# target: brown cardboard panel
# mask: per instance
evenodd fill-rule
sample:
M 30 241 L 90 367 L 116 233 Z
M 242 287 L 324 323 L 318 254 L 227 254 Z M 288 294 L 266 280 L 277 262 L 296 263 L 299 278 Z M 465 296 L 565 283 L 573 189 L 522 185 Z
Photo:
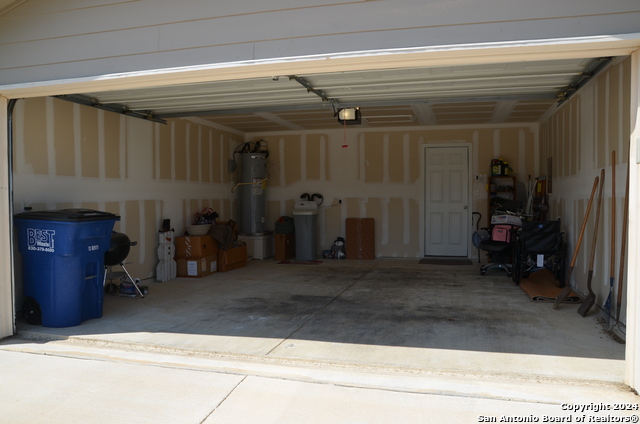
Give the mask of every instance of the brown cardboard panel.
M 345 222 L 345 251 L 347 259 L 374 259 L 376 251 L 375 230 L 374 218 L 347 218 Z
M 199 150 L 200 141 L 199 136 L 199 126 L 193 124 L 187 123 L 185 129 L 185 143 L 188 148 L 188 173 L 187 177 L 188 181 L 192 181 L 199 182 L 200 159 Z
M 212 148 L 212 143 L 211 139 L 212 135 L 212 130 L 200 126 L 200 147 L 201 151 L 200 158 L 199 162 L 201 170 L 201 176 L 202 182 L 211 182 L 213 177 L 212 173 L 213 169 L 211 161 L 212 155 L 211 146 Z M 215 169 L 219 169 L 217 166 Z
M 106 178 L 120 178 L 120 115 L 108 112 L 104 112 L 104 129 L 105 133 L 104 137 L 105 153 L 105 174 Z M 122 175 L 123 179 L 127 175 Z
M 284 167 L 285 177 L 285 184 L 288 186 L 300 181 L 301 177 L 301 161 L 300 136 L 284 136 L 284 158 L 280 158 L 280 166 Z
M 98 109 L 87 107 L 80 107 L 81 123 L 81 141 L 82 163 L 82 176 L 95 178 L 99 177 L 99 164 L 100 162 L 98 140 Z
M 28 125 L 24 125 L 25 162 L 32 167 L 34 174 L 48 174 L 47 138 L 46 131 L 46 98 L 31 98 L 25 100 L 24 113 L 26 117 L 32 117 L 32 122 Z
M 186 131 L 187 123 L 181 120 L 171 121 L 174 128 L 174 141 L 175 147 L 174 151 L 175 171 L 175 179 L 179 181 L 185 181 L 187 178 L 187 163 L 188 147 L 186 141 Z
M 75 155 L 73 126 L 73 111 L 74 105 L 69 102 L 53 99 L 54 109 L 54 143 L 56 154 L 56 174 L 59 176 L 75 176 Z
M 384 134 L 382 133 L 367 133 L 364 137 L 364 168 L 365 182 L 370 183 L 383 182 L 384 168 L 383 146 Z

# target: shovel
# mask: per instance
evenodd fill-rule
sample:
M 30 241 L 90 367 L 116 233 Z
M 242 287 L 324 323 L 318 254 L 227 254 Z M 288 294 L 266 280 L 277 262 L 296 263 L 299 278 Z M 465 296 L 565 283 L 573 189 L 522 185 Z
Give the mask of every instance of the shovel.
M 616 321 L 614 326 L 619 324 L 621 311 L 622 295 L 624 272 L 626 249 L 627 235 L 628 219 L 629 197 L 629 170 L 630 166 L 627 167 L 626 183 L 623 215 L 620 260 L 619 274 L 616 310 Z
M 592 289 L 593 266 L 596 249 L 600 214 L 602 203 L 604 180 L 604 168 L 601 172 L 600 184 L 594 231 L 591 253 L 589 263 L 588 278 L 587 283 L 588 295 L 578 309 L 578 313 L 582 316 L 585 317 L 595 303 L 596 296 Z
M 599 182 L 599 177 L 596 176 L 594 182 L 591 194 L 589 199 L 587 209 L 582 224 L 578 239 L 576 243 L 568 272 L 564 280 L 566 285 L 563 290 L 559 293 L 554 302 L 553 308 L 557 309 L 570 293 L 572 289 L 570 285 L 570 280 L 577 258 L 580 248 L 593 201 Z

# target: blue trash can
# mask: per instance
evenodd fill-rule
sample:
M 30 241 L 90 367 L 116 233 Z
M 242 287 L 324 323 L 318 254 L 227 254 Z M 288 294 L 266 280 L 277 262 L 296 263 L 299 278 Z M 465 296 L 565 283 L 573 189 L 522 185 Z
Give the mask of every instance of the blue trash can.
M 101 317 L 103 304 L 104 254 L 110 247 L 111 235 L 115 222 L 121 218 L 115 214 L 87 209 L 65 209 L 49 211 L 24 212 L 14 216 L 14 223 L 17 229 L 19 250 L 22 255 L 23 265 L 23 288 L 25 299 L 23 313 L 30 324 L 41 324 L 47 327 L 67 327 L 79 325 L 82 321 Z

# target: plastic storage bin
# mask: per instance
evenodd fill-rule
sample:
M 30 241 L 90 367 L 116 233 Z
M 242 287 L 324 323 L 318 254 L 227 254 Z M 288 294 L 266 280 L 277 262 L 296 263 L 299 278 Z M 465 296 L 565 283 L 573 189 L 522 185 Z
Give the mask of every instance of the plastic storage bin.
M 23 288 L 25 299 L 23 311 L 28 322 L 32 324 L 41 324 L 47 327 L 67 327 L 79 325 L 82 321 L 101 317 L 103 304 L 104 254 L 110 247 L 111 235 L 115 222 L 121 218 L 114 214 L 87 209 L 64 209 L 50 211 L 26 212 L 15 215 L 14 222 L 17 229 L 19 251 L 22 255 L 23 267 Z
M 301 201 L 296 203 L 293 212 L 295 232 L 296 260 L 317 260 L 317 235 L 318 205 L 314 201 Z

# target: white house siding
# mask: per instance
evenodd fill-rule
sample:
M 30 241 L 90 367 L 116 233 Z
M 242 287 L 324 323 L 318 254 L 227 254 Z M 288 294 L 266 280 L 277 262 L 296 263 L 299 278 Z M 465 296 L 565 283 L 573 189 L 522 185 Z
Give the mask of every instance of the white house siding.
M 449 1 L 397 0 L 342 1 L 336 0 L 280 0 L 265 2 L 242 2 L 194 0 L 179 2 L 168 0 L 113 1 L 108 0 L 51 2 L 47 0 L 30 0 L 0 16 L 0 85 L 73 78 L 116 73 L 232 62 L 264 60 L 383 49 L 514 41 L 624 34 L 640 32 L 640 8 L 635 0 L 600 1 L 596 0 L 538 0 Z

